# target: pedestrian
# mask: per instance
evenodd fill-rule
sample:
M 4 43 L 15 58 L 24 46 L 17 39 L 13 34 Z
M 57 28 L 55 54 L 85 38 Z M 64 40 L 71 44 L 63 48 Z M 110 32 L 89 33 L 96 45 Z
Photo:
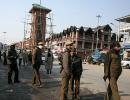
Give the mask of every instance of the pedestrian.
M 32 53 L 33 52 L 29 51 L 28 56 L 29 65 L 33 64 L 32 63 Z
M 43 45 L 41 42 L 37 44 L 39 45 L 35 47 L 33 51 L 32 57 L 33 71 L 32 85 L 37 85 L 38 87 L 42 87 L 41 83 L 39 70 L 42 63 L 42 51 Z
M 18 56 L 19 62 L 19 66 L 20 68 L 22 63 L 23 57 L 23 53 L 21 49 Z
M 62 62 L 61 66 L 62 64 L 61 68 L 61 72 L 60 70 L 61 74 L 61 79 L 62 77 L 61 84 L 61 91 L 60 94 L 61 92 L 60 99 L 61 100 L 68 100 L 67 97 L 68 99 L 67 94 L 68 96 L 68 90 L 69 82 L 71 75 L 72 72 L 71 67 L 71 57 L 70 53 L 71 47 L 73 44 L 74 43 L 70 41 L 66 41 L 65 46 L 66 44 L 66 48 L 62 55 L 62 61 L 60 62 Z
M 14 78 L 14 83 L 19 83 L 20 82 L 19 79 L 19 73 L 17 65 L 17 60 L 18 56 L 16 50 L 15 49 L 15 45 L 11 45 L 10 47 L 10 51 L 9 49 L 7 57 L 10 63 L 9 64 L 8 80 L 8 84 L 12 84 L 12 73 L 14 72 L 15 73 Z
M 53 54 L 54 53 L 52 53 L 50 48 L 48 48 L 48 51 L 45 56 L 45 68 L 47 72 L 47 74 L 51 74 L 52 69 L 53 65 L 53 59 L 54 61 Z
M 7 65 L 7 60 L 6 49 L 3 53 L 3 60 L 4 58 L 3 64 L 6 65 Z
M 70 94 L 72 95 L 72 99 L 78 99 L 79 100 L 80 98 L 79 94 L 80 92 L 80 80 L 82 73 L 83 69 L 82 68 L 82 59 L 77 53 L 75 48 L 71 49 L 71 62 L 72 72 L 69 86 Z
M 23 53 L 23 65 L 24 67 L 28 65 L 28 54 L 26 50 L 24 50 Z
M 120 75 L 121 75 L 122 69 L 121 64 L 120 49 L 121 48 L 119 42 L 116 42 L 111 45 L 111 49 L 107 54 L 106 59 L 104 65 L 104 76 L 103 78 L 105 82 L 108 77 L 109 82 L 106 95 L 105 94 L 104 100 L 111 100 L 113 97 L 113 100 L 120 100 L 120 98 L 118 88 L 117 81 Z

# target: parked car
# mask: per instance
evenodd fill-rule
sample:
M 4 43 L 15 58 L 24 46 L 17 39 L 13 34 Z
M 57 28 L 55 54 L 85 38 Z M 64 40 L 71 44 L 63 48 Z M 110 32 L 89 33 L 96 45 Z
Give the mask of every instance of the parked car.
M 129 68 L 130 70 L 130 59 L 125 59 L 121 61 L 121 66 L 124 68 Z

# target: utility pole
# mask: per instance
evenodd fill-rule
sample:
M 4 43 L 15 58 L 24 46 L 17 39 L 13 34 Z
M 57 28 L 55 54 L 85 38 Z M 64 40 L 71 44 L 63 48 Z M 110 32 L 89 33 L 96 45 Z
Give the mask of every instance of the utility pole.
M 6 37 L 6 33 L 8 32 L 3 32 L 4 36 L 4 51 L 6 48 L 5 49 L 6 42 L 5 44 Z
M 57 25 L 54 25 L 53 22 L 53 14 L 49 14 L 49 18 L 47 17 L 49 19 L 50 23 L 49 28 L 50 26 L 50 30 L 49 35 L 52 36 L 53 34 L 53 27 Z
M 26 48 L 25 47 L 26 34 L 26 16 L 24 19 L 23 25 L 24 23 L 24 32 L 23 41 L 23 45 L 22 49 Z
M 49 32 L 49 36 L 51 39 L 50 47 L 52 48 L 52 35 L 54 34 L 53 29 L 54 26 L 57 26 L 53 24 L 53 14 L 49 14 L 49 15 L 50 16 L 45 18 L 49 19 L 49 23 L 50 23 L 48 26 L 50 31 Z
M 116 41 L 118 41 L 118 36 L 119 36 L 118 32 L 119 34 L 119 28 L 116 24 L 112 23 L 109 23 L 114 26 L 116 37 Z
M 40 1 L 40 6 L 41 4 L 41 0 Z
M 97 25 L 97 39 L 96 46 L 96 50 L 98 47 L 98 39 L 99 41 L 98 32 L 99 24 L 99 20 L 101 17 L 101 15 L 98 15 L 96 16 L 98 20 Z
M 31 24 L 27 21 L 31 19 L 27 18 L 30 16 L 26 16 L 26 11 L 25 13 L 25 17 L 23 22 L 22 22 L 24 25 L 24 32 L 23 41 L 23 45 L 22 49 L 24 49 L 26 44 L 26 40 L 28 32 L 28 24 Z

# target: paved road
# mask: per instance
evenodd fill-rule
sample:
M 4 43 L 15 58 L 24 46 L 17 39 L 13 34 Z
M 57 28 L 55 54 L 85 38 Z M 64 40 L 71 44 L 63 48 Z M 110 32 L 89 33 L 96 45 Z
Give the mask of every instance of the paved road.
M 84 64 L 84 72 L 81 80 L 81 84 L 84 84 L 80 86 L 82 86 L 82 88 L 86 87 L 92 92 L 94 93 L 92 94 L 103 93 L 104 95 L 105 90 L 106 92 L 105 85 L 105 84 L 102 78 L 103 74 L 103 66 L 93 65 Z M 130 69 L 123 69 L 123 71 L 119 79 L 118 84 L 120 93 L 122 100 L 130 100 L 130 86 L 129 88 L 130 82 Z
M 42 66 L 40 71 L 41 75 L 41 79 L 43 86 L 42 88 L 33 87 L 31 84 L 32 78 L 32 68 L 31 66 L 23 67 L 19 68 L 20 74 L 20 79 L 21 83 L 17 84 L 9 85 L 7 83 L 7 70 L 8 70 L 7 66 L 2 66 L 2 64 L 0 64 L 0 80 L 1 78 L 0 85 L 0 100 L 59 100 L 59 93 L 60 87 L 60 83 L 57 79 L 56 81 L 57 77 L 58 76 L 54 75 L 56 73 L 54 73 L 51 75 L 47 75 L 45 71 L 42 67 L 45 67 L 43 66 Z
M 32 87 L 31 83 L 32 77 L 32 68 L 31 66 L 21 67 L 19 68 L 20 74 L 20 79 L 21 83 L 17 84 L 9 85 L 7 83 L 7 76 L 8 66 L 3 66 L 0 62 L 0 80 L 1 78 L 0 85 L 0 100 L 59 100 L 60 92 L 60 80 L 59 67 L 57 62 L 55 62 L 54 65 L 53 71 L 51 75 L 47 75 L 45 70 L 44 67 L 45 66 L 41 66 L 40 72 L 41 74 L 41 79 L 43 86 L 42 88 Z M 102 99 L 98 99 L 100 97 L 97 97 L 91 93 L 92 92 L 87 89 L 88 88 L 84 88 L 82 92 L 81 90 L 82 97 L 81 100 L 86 100 L 86 99 L 87 98 L 91 98 L 87 100 L 94 100 L 96 99 L 94 98 L 98 98 L 95 100 L 101 100 Z
M 32 68 L 31 66 L 23 67 L 19 68 L 20 72 L 20 77 L 21 83 L 19 84 L 8 85 L 7 82 L 7 70 L 8 70 L 7 66 L 2 66 L 2 64 L 0 64 L 0 80 L 1 78 L 0 85 L 0 100 L 59 100 L 60 92 L 60 80 L 61 80 L 59 72 L 59 67 L 58 62 L 55 62 L 54 65 L 53 71 L 51 75 L 47 75 L 46 72 L 43 65 L 42 67 L 41 65 L 41 70 L 40 70 L 43 86 L 42 88 L 32 87 L 31 83 L 32 77 Z M 84 69 L 83 74 L 81 80 L 81 90 L 80 94 L 81 96 L 81 100 L 103 100 L 104 93 L 105 91 L 105 87 L 104 83 L 102 79 L 103 73 L 103 67 L 101 66 L 96 66 L 84 64 Z M 130 78 L 128 78 L 130 75 L 130 70 L 123 70 L 123 72 L 119 80 L 119 88 L 121 96 L 122 96 L 122 100 L 130 100 L 130 90 L 129 86 L 130 82 Z

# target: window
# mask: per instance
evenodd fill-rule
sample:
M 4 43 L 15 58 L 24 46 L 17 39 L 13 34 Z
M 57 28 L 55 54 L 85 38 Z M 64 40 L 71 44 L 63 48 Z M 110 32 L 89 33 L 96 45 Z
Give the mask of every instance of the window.
M 108 35 L 104 35 L 104 41 L 108 41 Z
M 78 43 L 78 48 L 82 48 L 82 42 L 80 40 Z
M 91 49 L 92 45 L 92 43 L 85 42 L 84 48 L 86 48 Z

